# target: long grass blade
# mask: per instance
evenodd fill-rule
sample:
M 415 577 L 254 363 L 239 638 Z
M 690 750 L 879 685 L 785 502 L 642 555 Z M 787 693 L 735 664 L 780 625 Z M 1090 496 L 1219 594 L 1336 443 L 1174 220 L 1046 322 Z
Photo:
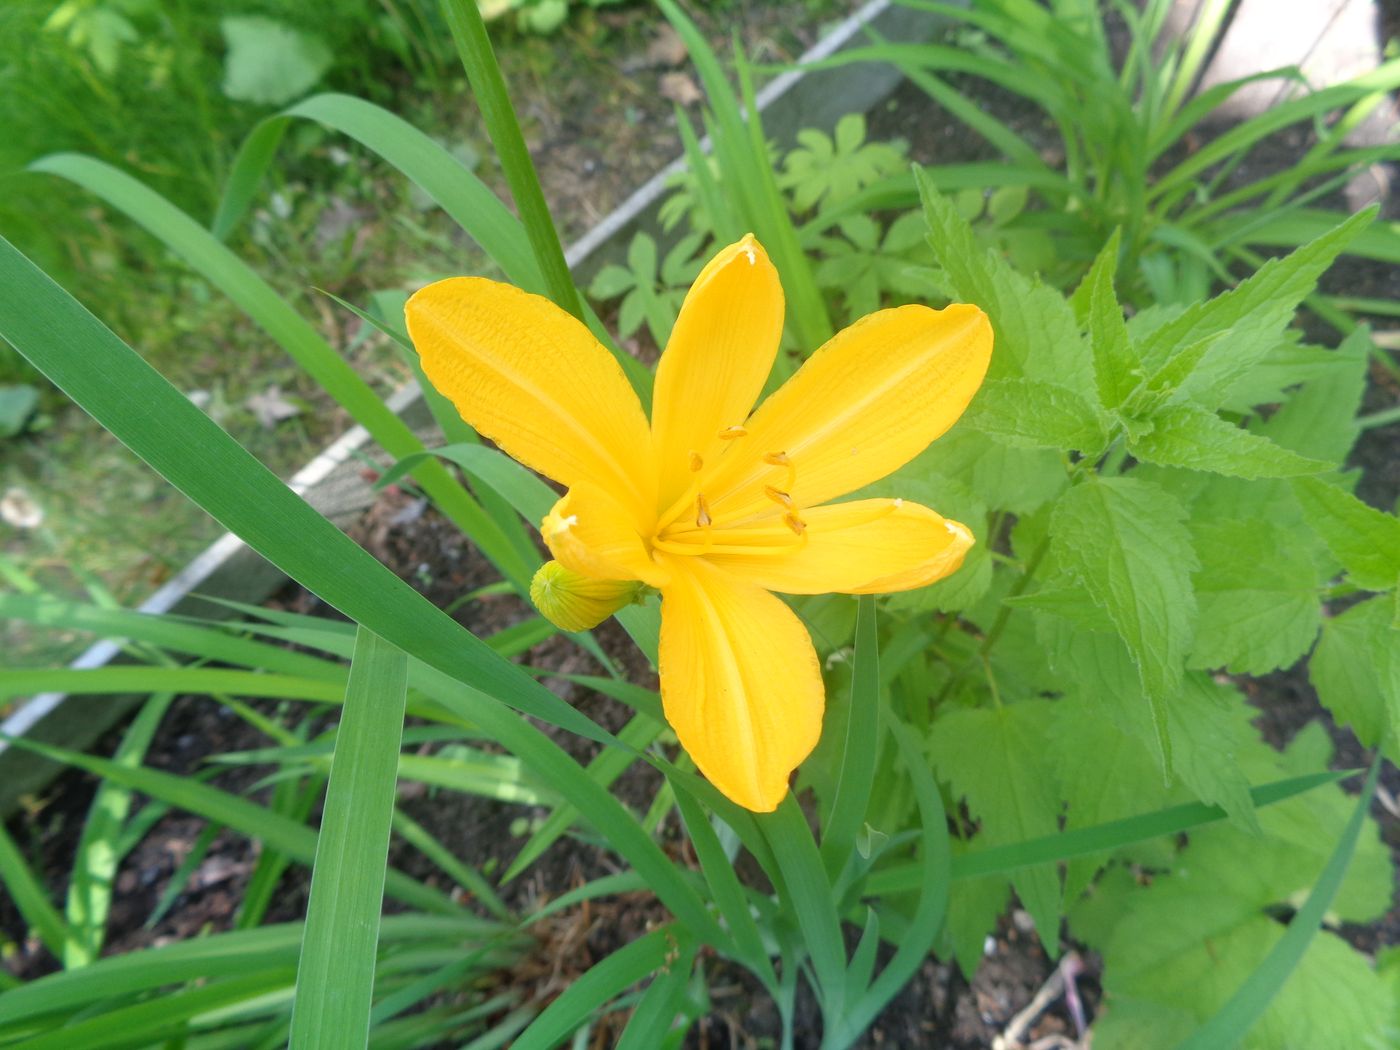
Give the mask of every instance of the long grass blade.
M 614 952 L 574 981 L 518 1038 L 512 1050 L 551 1050 L 609 1002 L 625 990 L 661 968 L 676 945 L 675 935 L 667 926 L 649 933 Z
M 5 828 L 0 823 L 0 881 L 25 921 L 54 956 L 61 959 L 66 944 L 74 938 L 64 919 L 50 901 L 42 884 Z
M 362 627 L 358 633 L 332 764 L 313 871 L 306 924 L 292 1011 L 290 1045 L 294 1049 L 346 1050 L 367 1045 L 379 928 L 407 687 L 407 660 L 403 653 Z
M 63 960 L 65 968 L 72 969 L 92 963 L 101 952 L 117 868 L 122 858 L 120 839 L 132 801 L 132 792 L 118 785 L 105 781 L 97 790 L 82 829 L 72 871 L 65 911 L 73 936 L 65 945 Z M 117 762 L 131 767 L 140 763 L 174 697 L 172 692 L 149 698 L 129 726 L 113 758 Z
M 829 880 L 835 881 L 850 859 L 851 848 L 866 814 L 874 781 L 880 745 L 880 691 L 879 646 L 874 599 L 871 595 L 859 598 L 856 627 L 853 676 L 841 758 L 831 810 L 822 833 L 821 855 Z
M 30 170 L 55 174 L 79 185 L 132 218 L 236 303 L 396 459 L 423 450 L 424 446 L 408 426 L 386 407 L 377 394 L 287 302 L 243 261 L 194 220 L 134 178 L 97 160 L 73 154 L 55 154 L 35 161 Z M 519 571 L 512 547 L 490 517 L 438 462 L 424 461 L 415 472 L 416 479 L 440 509 L 477 543 L 484 554 L 506 574 Z
M 954 880 L 1008 874 L 1024 867 L 1112 851 L 1139 842 L 1180 833 L 1228 818 L 1222 807 L 1200 803 L 1188 803 L 1145 814 L 1003 846 L 958 855 L 952 859 L 951 876 Z M 1255 808 L 1268 806 L 1352 775 L 1355 771 L 1331 771 L 1286 778 L 1250 789 Z M 911 891 L 918 886 L 913 868 L 906 865 L 874 873 L 867 882 L 866 894 L 878 896 Z

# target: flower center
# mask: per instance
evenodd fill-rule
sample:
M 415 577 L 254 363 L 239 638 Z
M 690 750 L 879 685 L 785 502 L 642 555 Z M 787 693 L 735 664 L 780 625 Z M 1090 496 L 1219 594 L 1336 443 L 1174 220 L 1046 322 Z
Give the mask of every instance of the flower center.
M 791 494 L 796 482 L 797 467 L 785 451 L 768 452 L 761 457 L 763 463 L 776 469 L 772 482 L 764 485 L 764 494 L 782 509 L 781 520 L 793 536 L 774 543 L 775 532 L 759 523 L 753 528 L 738 527 L 755 516 L 750 513 L 743 518 L 717 519 L 704 492 L 704 458 L 693 449 L 687 458 L 693 480 L 684 493 L 659 518 L 651 547 L 671 553 L 692 556 L 714 552 L 770 554 L 783 552 L 805 544 L 807 527 Z M 745 427 L 734 424 L 717 433 L 718 440 L 735 443 L 749 435 Z M 730 450 L 726 447 L 720 452 L 721 457 Z

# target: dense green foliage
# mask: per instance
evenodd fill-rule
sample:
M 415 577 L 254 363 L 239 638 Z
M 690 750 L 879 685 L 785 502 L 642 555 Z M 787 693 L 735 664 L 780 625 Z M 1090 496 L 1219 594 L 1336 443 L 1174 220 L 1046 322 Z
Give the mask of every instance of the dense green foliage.
M 682 116 L 689 165 L 654 229 L 592 279 L 593 296 L 618 302 L 618 334 L 665 343 L 687 285 L 714 248 L 755 229 L 781 271 L 790 314 L 780 379 L 846 321 L 902 301 L 978 303 L 996 331 L 992 370 L 965 417 L 925 453 L 867 494 L 914 497 L 971 526 L 979 541 L 958 574 L 910 594 L 797 598 L 827 670 L 828 711 L 822 740 L 775 814 L 740 810 L 699 777 L 663 719 L 657 694 L 626 679 L 588 633 L 567 636 L 606 673 L 571 677 L 625 708 L 612 730 L 562 701 L 515 659 L 558 632 L 538 616 L 477 639 L 332 526 L 15 248 L 0 240 L 0 335 L 186 496 L 354 623 L 239 607 L 234 622 L 193 621 L 59 599 L 12 572 L 0 617 L 126 641 L 132 663 L 99 669 L 0 670 L 0 700 L 44 690 L 149 696 L 111 760 L 32 743 L 20 745 L 103 777 L 59 909 L 19 844 L 0 830 L 0 881 L 62 970 L 29 983 L 0 976 L 0 1046 L 99 1047 L 120 1029 L 131 1045 L 244 1046 L 555 1046 L 613 1033 L 624 1048 L 676 1047 L 710 1004 L 706 980 L 715 954 L 749 971 L 776 1004 L 790 1047 L 801 981 L 816 994 L 824 1048 L 850 1046 L 933 952 L 974 975 L 988 936 L 1015 899 L 1052 958 L 1072 942 L 1100 953 L 1104 999 L 1092 1033 L 1096 1048 L 1385 1046 L 1400 1020 L 1398 955 L 1366 956 L 1339 932 L 1390 911 L 1396 872 L 1369 809 L 1382 763 L 1400 759 L 1400 519 L 1357 498 L 1348 465 L 1374 348 L 1369 330 L 1348 319 L 1340 346 L 1317 345 L 1296 323 L 1319 279 L 1343 252 L 1391 250 L 1371 210 L 1350 217 L 1301 211 L 1308 174 L 1230 199 L 1210 163 L 1177 165 L 1149 188 L 1154 136 L 1184 133 L 1195 49 L 1154 59 L 1161 3 L 1134 22 L 1129 74 L 1114 74 L 1085 4 L 1063 0 L 1053 25 L 1021 0 L 987 0 L 953 12 L 987 37 L 912 53 L 877 47 L 999 146 L 1006 163 L 908 170 L 904 143 L 871 141 L 857 114 L 775 156 L 753 109 L 752 68 L 737 55 L 738 90 L 679 6 L 662 0 L 706 88 L 713 163 Z M 454 154 L 370 101 L 318 94 L 255 130 L 221 186 L 214 234 L 112 164 L 70 154 L 41 165 L 128 214 L 258 324 L 397 460 L 382 482 L 415 485 L 500 571 L 491 593 L 527 590 L 535 528 L 556 494 L 475 436 L 425 383 L 445 443 L 427 450 L 286 299 L 219 239 L 248 214 L 288 129 L 307 125 L 360 142 L 435 201 L 511 280 L 584 314 L 645 396 L 651 375 L 616 348 L 569 278 L 474 5 L 444 3 L 522 207 L 517 219 Z M 117 864 L 171 807 L 262 842 L 237 929 L 128 956 L 102 959 Z M 546 1005 L 494 977 L 529 957 L 530 933 L 575 904 L 637 889 L 650 891 L 671 918 L 610 954 Z M 267 747 L 217 757 L 215 767 L 267 766 L 257 800 L 141 765 L 174 694 L 207 692 L 266 735 Z M 470 866 L 406 815 L 394 792 L 401 781 L 535 809 L 525 845 L 504 872 Z M 1254 725 L 1259 679 L 1293 668 L 1306 675 L 1334 719 L 1376 756 L 1358 797 L 1316 722 L 1275 750 Z M 1066 134 L 1066 171 L 1039 170 L 1006 130 L 977 119 L 930 67 L 983 74 L 1046 104 Z M 566 836 L 609 849 L 620 868 L 543 905 L 509 907 L 503 889 Z M 314 870 L 305 924 L 262 925 L 279 877 L 291 863 Z M 1286 230 L 1290 254 L 1254 264 L 1245 220 L 1260 206 L 1307 220 Z M 637 763 L 660 775 L 654 799 L 634 811 L 613 789 Z M 655 602 L 618 615 L 646 658 L 657 656 Z M 390 843 L 470 896 L 470 903 L 390 864 Z M 1262 123 L 1205 151 L 1227 169 L 1267 130 Z M 398 318 L 345 303 L 408 352 Z M 1303 100 L 1271 123 L 1349 103 L 1346 93 Z M 1326 132 L 1313 175 L 1349 165 Z M 166 891 L 169 905 L 214 837 L 209 833 Z M 1099 48 L 1073 77 L 1064 65 L 1086 40 Z M 572 737 L 591 744 L 581 761 L 559 743 Z M 260 696 L 284 701 L 274 714 L 243 701 Z M 381 895 L 407 910 L 379 922 Z M 325 795 L 319 834 L 306 819 Z

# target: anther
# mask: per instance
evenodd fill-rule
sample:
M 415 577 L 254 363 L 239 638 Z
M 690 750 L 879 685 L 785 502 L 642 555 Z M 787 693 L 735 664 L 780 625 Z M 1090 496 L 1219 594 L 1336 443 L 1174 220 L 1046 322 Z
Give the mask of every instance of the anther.
M 692 450 L 689 453 L 689 467 L 692 472 L 699 472 L 703 467 L 703 459 L 696 451 Z
M 789 458 L 785 452 L 771 452 L 764 455 L 764 462 L 776 466 L 788 466 L 790 462 Z
M 711 525 L 712 521 L 707 502 L 703 494 L 698 494 L 696 500 L 696 525 L 701 528 L 707 528 Z
M 783 521 L 796 535 L 801 536 L 805 533 L 807 527 L 805 523 L 793 513 L 784 514 Z
M 788 510 L 793 510 L 793 502 L 789 494 L 779 490 L 772 486 L 765 486 L 764 491 L 765 495 L 770 499 L 780 504 Z
M 747 436 L 747 429 L 740 425 L 734 425 L 725 428 L 718 433 L 717 437 L 722 440 L 731 440 L 741 438 Z

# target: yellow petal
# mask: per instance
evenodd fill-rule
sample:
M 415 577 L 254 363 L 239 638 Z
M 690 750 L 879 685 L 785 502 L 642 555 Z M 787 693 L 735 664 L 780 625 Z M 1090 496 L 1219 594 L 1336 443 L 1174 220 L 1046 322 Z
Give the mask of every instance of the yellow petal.
M 712 462 L 727 445 L 716 436 L 722 429 L 745 422 L 771 370 L 783 329 L 784 299 L 777 271 L 752 234 L 720 251 L 703 270 L 688 293 L 657 368 L 653 407 L 653 427 L 661 476 L 661 499 L 664 506 L 680 496 L 687 486 L 692 462 Z
M 780 599 L 694 559 L 673 559 L 671 582 L 663 591 L 659 660 L 663 709 L 678 738 L 699 768 L 724 795 L 745 808 L 759 812 L 773 811 L 786 793 L 789 776 L 818 742 L 824 703 L 824 691 L 817 656 L 803 624 Z
M 541 524 L 542 537 L 556 559 L 575 572 L 598 579 L 619 580 L 640 580 L 658 588 L 669 580 L 669 571 L 652 560 L 627 508 L 605 490 L 586 481 L 575 486 L 557 502 Z
M 714 546 L 706 561 L 761 588 L 797 594 L 842 593 L 885 593 L 922 587 L 956 571 L 975 540 L 970 530 L 921 505 L 901 500 L 869 499 L 814 508 L 800 512 L 804 529 L 799 536 L 778 518 L 734 531 L 732 538 L 746 553 L 734 554 L 725 551 L 726 530 L 713 530 Z
M 428 378 L 454 405 L 466 421 L 517 460 L 568 486 L 587 480 L 618 494 L 635 512 L 639 523 L 655 506 L 655 462 L 649 428 L 639 402 L 615 359 L 579 321 L 546 299 L 505 284 L 480 278 L 464 277 L 434 282 L 411 297 L 405 309 L 408 328 Z
M 556 626 L 567 631 L 590 630 L 621 609 L 637 600 L 640 584 L 635 581 L 605 580 L 582 575 L 553 560 L 544 564 L 533 577 L 530 589 L 530 598 L 543 616 Z
M 731 522 L 771 508 L 763 487 L 770 484 L 787 492 L 800 509 L 818 505 L 886 476 L 913 458 L 957 420 L 981 383 L 991 357 L 992 331 L 985 314 L 975 306 L 954 305 L 940 311 L 917 305 L 875 312 L 842 331 L 815 353 L 790 380 L 764 402 L 748 423 L 741 456 L 731 453 L 704 482 L 715 522 Z M 787 465 L 778 466 L 768 461 L 782 453 Z

